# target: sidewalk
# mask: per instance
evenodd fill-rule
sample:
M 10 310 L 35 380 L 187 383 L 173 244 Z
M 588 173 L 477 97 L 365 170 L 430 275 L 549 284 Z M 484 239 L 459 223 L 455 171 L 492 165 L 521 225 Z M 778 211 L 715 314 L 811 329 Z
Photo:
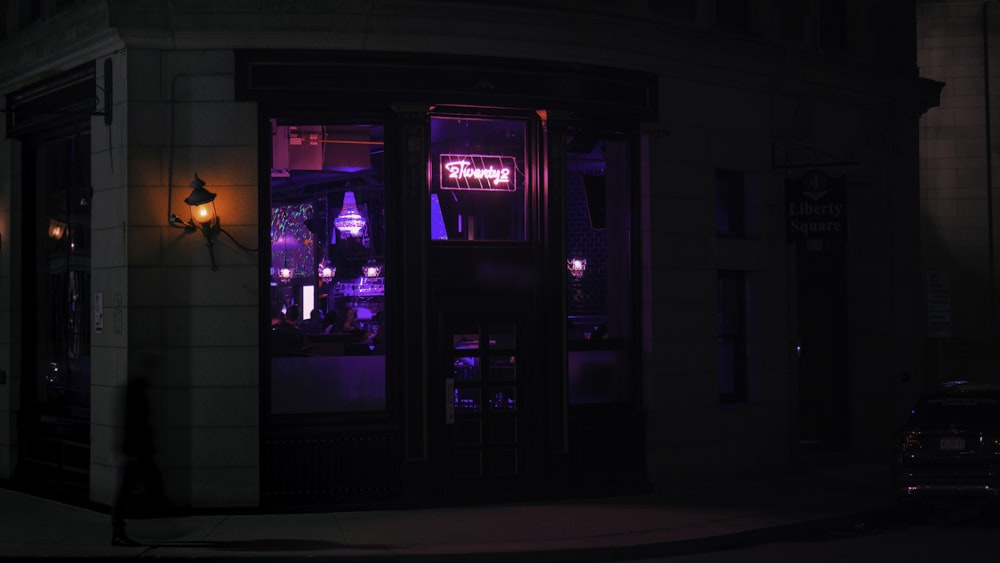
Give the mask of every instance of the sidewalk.
M 137 547 L 110 547 L 110 524 L 106 514 L 0 488 L 0 560 L 61 558 L 90 559 L 125 558 L 290 560 L 304 558 L 344 561 L 512 561 L 622 561 L 715 550 L 827 531 L 846 530 L 889 517 L 895 507 L 887 468 L 870 465 L 849 464 L 814 469 L 782 478 L 626 497 L 484 506 L 326 513 L 191 516 L 131 521 L 128 534 L 144 545 Z

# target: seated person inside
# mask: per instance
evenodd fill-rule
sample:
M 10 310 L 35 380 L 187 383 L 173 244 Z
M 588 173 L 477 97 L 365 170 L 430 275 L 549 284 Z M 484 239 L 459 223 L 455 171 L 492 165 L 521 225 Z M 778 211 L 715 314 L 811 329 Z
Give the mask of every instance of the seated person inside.
M 305 336 L 298 326 L 300 318 L 299 306 L 289 305 L 286 309 L 283 317 L 277 317 L 272 326 L 272 354 L 278 356 L 308 355 L 308 344 Z

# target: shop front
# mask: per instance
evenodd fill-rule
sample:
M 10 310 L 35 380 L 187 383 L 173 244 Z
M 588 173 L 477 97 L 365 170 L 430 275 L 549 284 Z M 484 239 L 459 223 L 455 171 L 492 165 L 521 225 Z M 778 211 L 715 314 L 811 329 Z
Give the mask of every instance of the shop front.
M 273 52 L 237 52 L 237 99 L 257 103 L 260 135 L 260 224 L 271 226 L 261 237 L 261 312 L 261 503 L 266 506 L 460 501 L 548 495 L 607 487 L 644 487 L 642 407 L 639 400 L 636 194 L 639 180 L 639 123 L 654 117 L 655 84 L 648 76 L 594 68 L 557 67 L 500 60 Z

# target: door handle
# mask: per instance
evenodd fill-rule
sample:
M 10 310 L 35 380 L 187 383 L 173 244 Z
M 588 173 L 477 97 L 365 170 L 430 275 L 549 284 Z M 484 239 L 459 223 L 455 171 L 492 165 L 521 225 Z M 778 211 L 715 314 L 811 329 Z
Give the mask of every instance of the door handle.
M 454 424 L 455 420 L 455 409 L 454 405 L 455 401 L 455 393 L 454 378 L 447 378 L 445 381 L 445 424 Z

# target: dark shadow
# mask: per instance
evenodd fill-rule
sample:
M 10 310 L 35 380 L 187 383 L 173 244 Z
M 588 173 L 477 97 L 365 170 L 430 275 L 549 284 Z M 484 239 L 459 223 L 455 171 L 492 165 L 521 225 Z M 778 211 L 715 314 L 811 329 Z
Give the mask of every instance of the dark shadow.
M 140 541 L 141 547 L 154 548 L 193 548 L 214 549 L 232 551 L 315 551 L 339 549 L 385 549 L 385 545 L 346 544 L 336 542 L 321 540 L 282 538 L 262 538 L 258 539 L 222 541 L 164 541 L 150 542 Z
M 154 510 L 159 507 L 168 507 L 163 480 L 155 459 L 157 452 L 150 415 L 150 398 L 148 394 L 148 373 L 154 370 L 159 360 L 150 353 L 144 356 L 142 369 L 136 374 L 130 376 L 125 389 L 122 406 L 121 421 L 123 433 L 117 457 L 122 461 L 118 469 L 110 513 L 113 537 L 117 540 L 129 541 L 126 534 L 126 520 L 137 512 Z

